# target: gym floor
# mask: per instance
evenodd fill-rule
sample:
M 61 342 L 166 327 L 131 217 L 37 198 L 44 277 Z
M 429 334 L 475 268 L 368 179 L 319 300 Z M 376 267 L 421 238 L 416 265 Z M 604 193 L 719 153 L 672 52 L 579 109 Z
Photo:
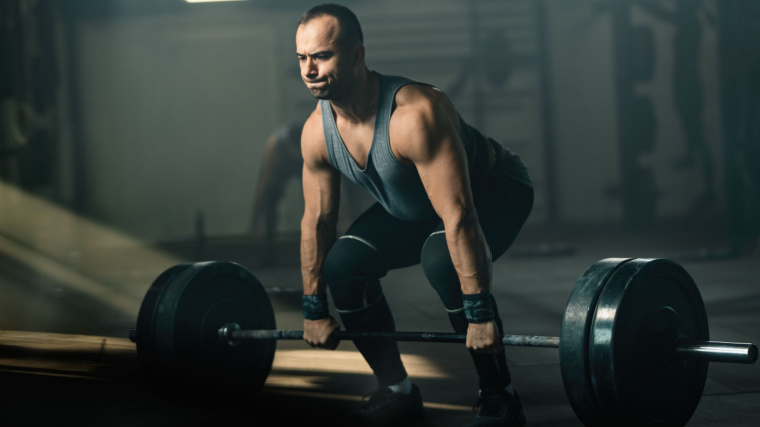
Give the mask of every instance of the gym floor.
M 200 252 L 191 245 L 159 248 L 146 246 L 95 226 L 71 225 L 81 238 L 50 241 L 38 234 L 33 239 L 19 231 L 0 235 L 0 399 L 3 404 L 2 424 L 10 426 L 172 426 L 308 424 L 331 425 L 376 387 L 373 379 L 351 342 L 342 342 L 337 351 L 313 350 L 300 341 L 279 341 L 271 375 L 256 401 L 238 410 L 176 406 L 160 400 L 141 378 L 133 343 L 126 336 L 134 324 L 142 297 L 155 276 L 173 264 L 198 258 L 235 260 L 251 268 L 270 293 L 279 329 L 302 329 L 297 248 L 291 241 L 277 246 L 280 265 L 265 267 L 255 261 L 257 248 L 244 242 L 207 242 Z M 638 234 L 615 227 L 576 227 L 560 230 L 526 230 L 509 253 L 494 264 L 494 291 L 509 334 L 559 335 L 565 304 L 576 279 L 595 261 L 609 257 L 663 257 L 678 260 L 696 281 L 706 305 L 712 340 L 760 343 L 760 252 L 736 258 L 699 259 L 699 248 L 721 246 L 722 232 L 710 227 L 687 227 L 680 223 L 659 226 Z M 423 426 L 463 426 L 471 420 L 477 391 L 475 375 L 464 347 L 457 344 L 399 343 L 412 380 L 420 386 L 426 407 L 427 419 Z M 564 392 L 557 349 L 509 347 L 507 355 L 515 386 L 522 398 L 529 426 L 580 426 Z M 704 395 L 688 426 L 755 426 L 760 412 L 760 365 L 710 364 Z M 450 331 L 446 316 L 418 266 L 392 272 L 382 282 L 399 330 Z

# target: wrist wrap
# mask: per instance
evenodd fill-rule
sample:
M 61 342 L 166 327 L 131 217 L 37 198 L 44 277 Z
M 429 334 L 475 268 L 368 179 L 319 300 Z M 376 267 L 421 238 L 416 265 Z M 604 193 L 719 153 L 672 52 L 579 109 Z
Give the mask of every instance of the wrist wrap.
M 310 320 L 317 320 L 329 317 L 328 303 L 325 295 L 302 295 L 302 306 L 304 318 Z
M 490 321 L 495 318 L 493 307 L 491 293 L 480 293 L 478 294 L 463 294 L 463 305 L 465 317 L 469 323 L 482 323 Z

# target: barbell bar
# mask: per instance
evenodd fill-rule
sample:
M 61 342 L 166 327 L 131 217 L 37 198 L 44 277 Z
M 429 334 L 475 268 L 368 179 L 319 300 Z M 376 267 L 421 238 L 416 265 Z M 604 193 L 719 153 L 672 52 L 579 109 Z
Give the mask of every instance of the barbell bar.
M 699 359 L 711 362 L 749 364 L 755 363 L 758 358 L 758 349 L 755 344 L 730 342 L 681 340 L 675 343 L 673 356 L 677 359 Z M 398 331 L 394 332 L 354 332 L 337 330 L 332 334 L 337 340 L 374 339 L 388 339 L 407 342 L 458 343 L 466 343 L 466 334 L 431 332 Z M 218 332 L 219 337 L 222 342 L 233 347 L 239 344 L 240 340 L 250 339 L 259 340 L 303 340 L 304 330 L 243 330 L 237 323 L 230 323 L 221 327 Z M 506 334 L 501 337 L 501 343 L 505 346 L 560 348 L 560 336 L 542 336 Z M 131 329 L 129 338 L 135 341 L 135 329 Z
M 672 356 L 676 359 L 697 359 L 711 362 L 749 364 L 755 363 L 758 358 L 758 347 L 752 343 L 683 340 L 674 343 Z M 333 333 L 334 337 L 340 340 L 371 339 L 389 339 L 397 341 L 416 342 L 452 343 L 466 343 L 466 334 L 400 331 L 396 332 L 354 332 L 337 330 Z M 233 323 L 225 325 L 219 329 L 219 338 L 228 345 L 235 346 L 243 339 L 274 340 L 303 340 L 304 330 L 242 330 L 239 325 Z M 560 336 L 541 336 L 508 334 L 501 337 L 501 343 L 506 346 L 560 348 Z
M 502 343 L 509 346 L 558 347 L 563 385 L 575 414 L 587 426 L 622 425 L 685 425 L 698 405 L 706 380 L 708 362 L 754 363 L 759 355 L 755 344 L 710 341 L 706 312 L 696 285 L 687 272 L 676 262 L 664 259 L 628 258 L 608 258 L 597 262 L 585 271 L 572 289 L 566 306 L 559 337 L 516 335 L 503 335 Z M 251 272 L 237 264 L 226 262 L 204 262 L 177 265 L 162 273 L 149 288 L 141 306 L 136 327 L 129 335 L 137 345 L 138 358 L 147 378 L 163 396 L 178 403 L 212 404 L 220 398 L 227 404 L 230 396 L 255 396 L 270 373 L 277 339 L 302 339 L 303 331 L 277 330 L 271 304 L 264 288 Z M 335 331 L 336 338 L 344 340 L 386 338 L 402 341 L 435 342 L 466 342 L 466 335 L 423 332 L 361 332 Z
M 443 343 L 466 343 L 466 334 L 403 331 L 391 332 L 355 332 L 338 330 L 333 333 L 334 337 L 340 340 L 371 339 L 389 339 L 397 341 Z M 303 330 L 242 330 L 239 325 L 233 323 L 223 326 L 219 331 L 219 338 L 228 345 L 235 346 L 243 339 L 298 340 L 303 339 Z M 559 348 L 559 337 L 518 335 L 502 335 L 501 340 L 503 345 L 510 346 L 541 347 L 548 348 Z

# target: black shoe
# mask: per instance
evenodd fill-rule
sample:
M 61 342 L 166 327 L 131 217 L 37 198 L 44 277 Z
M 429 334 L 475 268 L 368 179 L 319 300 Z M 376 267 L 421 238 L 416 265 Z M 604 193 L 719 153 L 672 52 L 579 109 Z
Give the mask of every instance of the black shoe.
M 405 425 L 411 423 L 422 421 L 424 417 L 423 403 L 418 385 L 412 384 L 412 390 L 409 394 L 395 393 L 386 387 L 381 388 L 370 395 L 368 400 L 364 401 L 360 407 L 348 416 L 347 424 L 354 426 L 383 426 L 395 424 Z
M 479 399 L 473 409 L 479 413 L 474 421 L 470 424 L 470 427 L 485 427 L 498 426 L 511 427 L 524 426 L 526 422 L 519 396 L 515 391 L 514 395 L 510 394 L 505 391 L 485 393 L 481 391 Z

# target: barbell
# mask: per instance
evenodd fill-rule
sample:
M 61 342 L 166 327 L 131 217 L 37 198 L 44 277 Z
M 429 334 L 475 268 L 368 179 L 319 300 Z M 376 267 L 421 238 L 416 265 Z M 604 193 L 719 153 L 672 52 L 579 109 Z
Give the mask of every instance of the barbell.
M 755 344 L 710 341 L 706 311 L 697 287 L 690 275 L 677 263 L 668 259 L 608 258 L 595 263 L 579 278 L 568 299 L 559 337 L 543 336 L 503 335 L 503 345 L 559 348 L 561 375 L 569 401 L 578 418 L 587 426 L 618 425 L 685 425 L 696 409 L 706 382 L 708 362 L 755 363 L 759 354 Z M 164 398 L 183 404 L 226 405 L 233 399 L 253 399 L 271 371 L 277 339 L 302 339 L 304 331 L 275 329 L 274 313 L 265 288 L 250 271 L 236 263 L 212 261 L 173 266 L 161 274 L 150 287 L 141 305 L 136 326 L 130 333 L 146 378 Z M 335 331 L 336 338 L 343 340 L 386 338 L 402 341 L 429 342 L 466 342 L 463 334 L 419 332 L 361 332 Z

